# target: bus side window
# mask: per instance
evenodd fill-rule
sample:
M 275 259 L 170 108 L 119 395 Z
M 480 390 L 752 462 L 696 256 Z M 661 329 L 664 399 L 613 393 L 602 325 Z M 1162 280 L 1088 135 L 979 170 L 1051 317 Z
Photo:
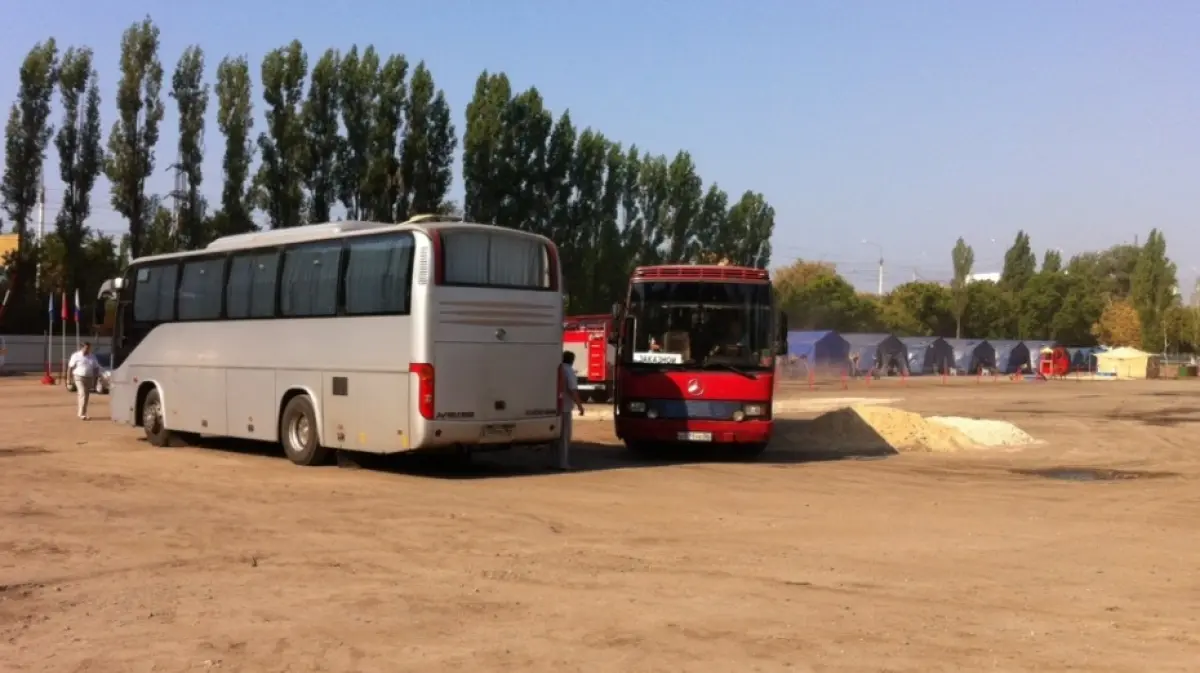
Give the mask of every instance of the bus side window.
M 133 311 L 135 321 L 150 323 L 167 322 L 173 320 L 178 266 L 173 262 L 159 265 L 143 267 L 137 270 L 134 292 Z
M 350 239 L 345 272 L 345 312 L 349 315 L 394 314 L 408 314 L 411 294 L 411 283 L 414 242 L 411 234 L 403 233 L 396 235 Z
M 282 317 L 310 317 L 335 315 L 337 311 L 339 264 L 342 248 L 342 240 L 335 240 L 302 245 L 287 249 L 284 256 L 280 313 Z

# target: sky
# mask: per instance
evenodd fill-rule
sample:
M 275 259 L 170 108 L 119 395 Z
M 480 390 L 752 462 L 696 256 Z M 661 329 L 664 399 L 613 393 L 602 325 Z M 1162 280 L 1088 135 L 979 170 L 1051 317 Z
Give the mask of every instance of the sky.
M 706 184 L 716 183 L 734 199 L 747 190 L 761 191 L 776 210 L 772 266 L 803 259 L 832 261 L 859 288 L 874 290 L 881 251 L 887 287 L 916 278 L 942 281 L 951 275 L 950 250 L 960 235 L 975 248 L 977 272 L 997 271 L 1018 229 L 1030 233 L 1035 250 L 1059 249 L 1065 256 L 1144 238 L 1152 227 L 1163 231 L 1186 294 L 1200 271 L 1200 116 L 1200 4 L 1189 0 L 989 3 L 924 0 L 880 1 L 687 0 L 568 2 L 560 0 L 319 1 L 211 0 L 196 3 L 104 0 L 60 0 L 56 3 L 10 2 L 0 26 L 0 94 L 15 97 L 19 64 L 32 44 L 53 35 L 61 47 L 86 44 L 95 50 L 102 91 L 105 132 L 115 118 L 114 96 L 121 32 L 148 13 L 161 28 L 165 96 L 175 62 L 189 43 L 204 47 L 210 84 L 221 56 L 248 55 L 256 81 L 263 54 L 296 38 L 306 46 L 311 65 L 325 48 L 373 44 L 382 53 L 404 53 L 412 65 L 424 59 L 452 105 L 459 134 L 476 78 L 483 69 L 507 73 L 516 91 L 535 85 L 555 114 L 568 109 L 577 127 L 592 126 L 609 138 L 659 154 L 690 151 Z M 178 134 L 174 103 L 168 99 L 151 192 L 167 193 Z M 223 140 L 215 128 L 215 100 L 210 106 L 204 192 L 219 202 Z M 108 184 L 95 191 L 92 227 L 114 234 L 127 228 L 108 203 Z M 49 222 L 62 195 L 53 146 L 47 159 Z M 457 176 L 452 196 L 461 201 L 462 185 Z M 264 108 L 256 86 L 256 115 Z

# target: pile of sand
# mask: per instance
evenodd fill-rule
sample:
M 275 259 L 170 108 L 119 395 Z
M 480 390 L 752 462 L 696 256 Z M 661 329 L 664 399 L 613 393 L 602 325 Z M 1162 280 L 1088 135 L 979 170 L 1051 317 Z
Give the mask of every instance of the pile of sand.
M 1005 421 L 959 417 L 928 417 L 928 421 L 956 429 L 971 438 L 976 444 L 987 447 L 1021 446 L 1036 443 L 1034 438 L 1013 424 Z
M 1010 446 L 1033 443 L 1033 438 L 1007 422 L 951 417 L 924 418 L 919 414 L 884 406 L 855 405 L 826 413 L 804 424 L 788 437 L 803 450 L 840 453 L 879 454 L 898 452 L 950 452 L 979 447 Z

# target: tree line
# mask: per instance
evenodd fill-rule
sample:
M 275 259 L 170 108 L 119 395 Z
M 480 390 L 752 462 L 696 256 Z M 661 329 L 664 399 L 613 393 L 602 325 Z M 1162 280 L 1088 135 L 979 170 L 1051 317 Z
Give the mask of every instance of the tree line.
M 950 252 L 955 275 L 948 285 L 930 282 L 908 282 L 881 297 L 859 293 L 830 264 L 801 260 L 775 272 L 774 279 L 781 307 L 788 313 L 791 329 L 828 329 L 846 332 L 889 332 L 903 335 L 998 339 L 1051 340 L 1067 345 L 1135 346 L 1154 352 L 1200 352 L 1200 293 L 1194 293 L 1190 307 L 1183 303 L 1177 284 L 1176 266 L 1167 255 L 1165 237 L 1155 228 L 1142 244 L 1119 244 L 1105 250 L 1078 254 L 1065 261 L 1057 250 L 1046 251 L 1039 265 L 1028 234 L 1021 230 L 1006 253 L 999 282 L 970 280 L 974 267 L 974 250 L 960 237 Z
M 35 44 L 20 66 L 19 88 L 5 127 L 5 162 L 0 197 L 12 231 L 19 234 L 18 250 L 3 263 L 13 302 L 4 330 L 40 330 L 44 323 L 44 293 L 74 290 L 90 296 L 132 257 L 201 248 L 218 236 L 342 219 L 400 222 L 415 214 L 437 213 L 544 234 L 559 246 L 570 312 L 604 311 L 622 292 L 634 265 L 720 261 L 762 267 L 770 263 L 774 211 L 762 194 L 748 190 L 735 200 L 715 183 L 705 186 L 688 151 L 669 158 L 612 140 L 593 128 L 577 129 L 566 109 L 555 117 L 535 87 L 515 92 L 506 74 L 484 71 L 478 76 L 461 135 L 463 202 L 449 200 L 460 139 L 446 97 L 423 60 L 412 66 L 404 54 L 381 54 L 373 46 L 325 49 L 315 60 L 298 40 L 273 50 L 262 59 L 256 80 L 246 56 L 224 55 L 210 84 L 205 79 L 206 54 L 200 45 L 186 47 L 166 81 L 158 28 L 149 17 L 133 24 L 122 34 L 116 97 L 117 116 L 106 133 L 100 115 L 100 80 L 91 48 L 75 45 L 61 52 L 54 38 Z M 44 204 L 43 175 L 47 147 L 52 140 L 58 152 L 62 202 L 44 242 L 32 236 L 39 204 Z M 224 139 L 219 203 L 208 203 L 203 168 L 208 112 L 215 103 L 216 128 Z M 100 175 L 110 182 L 109 204 L 129 225 L 119 242 L 87 226 Z M 175 100 L 178 146 L 159 148 L 160 129 L 167 122 L 164 96 Z M 165 195 L 148 192 L 147 179 L 165 168 L 177 173 L 174 189 Z M 256 130 L 256 98 L 264 127 Z M 52 120 L 56 93 L 60 117 Z

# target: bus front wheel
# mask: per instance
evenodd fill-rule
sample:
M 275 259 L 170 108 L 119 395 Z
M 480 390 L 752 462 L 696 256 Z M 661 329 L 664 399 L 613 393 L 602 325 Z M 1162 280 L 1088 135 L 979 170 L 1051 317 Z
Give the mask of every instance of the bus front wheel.
M 288 458 L 297 465 L 310 466 L 323 464 L 329 455 L 327 449 L 321 446 L 317 428 L 315 411 L 309 396 L 299 395 L 288 401 L 281 419 L 280 432 L 283 447 Z
M 172 447 L 187 446 L 192 435 L 176 433 L 165 427 L 165 416 L 160 394 L 157 388 L 153 388 L 147 393 L 142 406 L 142 425 L 147 441 L 152 445 L 158 447 Z

